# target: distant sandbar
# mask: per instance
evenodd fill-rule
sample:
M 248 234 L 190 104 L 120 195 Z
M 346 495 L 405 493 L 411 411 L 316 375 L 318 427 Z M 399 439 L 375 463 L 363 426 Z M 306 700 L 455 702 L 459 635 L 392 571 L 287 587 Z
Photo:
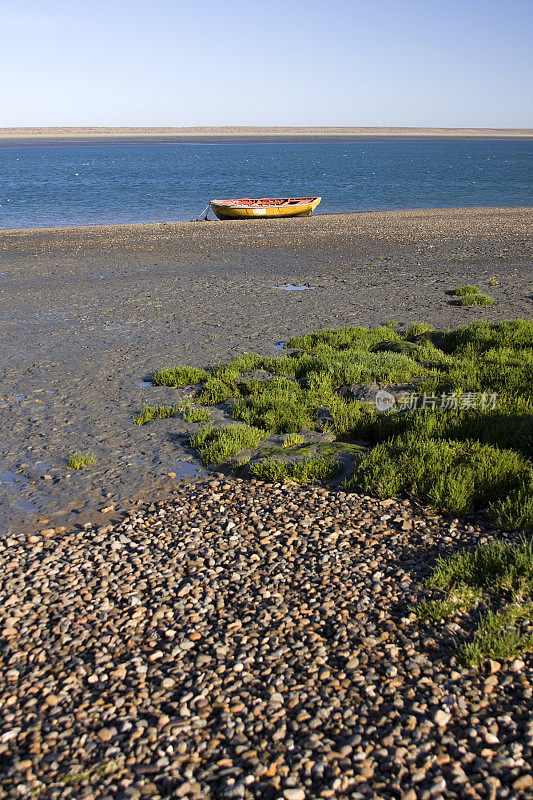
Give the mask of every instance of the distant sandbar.
M 173 138 L 177 139 L 202 138 L 269 138 L 281 137 L 312 138 L 354 138 L 395 137 L 444 138 L 533 138 L 533 128 L 443 128 L 403 127 L 268 127 L 236 126 L 234 127 L 18 127 L 10 127 L 0 128 L 0 140 L 55 139 L 103 139 L 126 138 Z

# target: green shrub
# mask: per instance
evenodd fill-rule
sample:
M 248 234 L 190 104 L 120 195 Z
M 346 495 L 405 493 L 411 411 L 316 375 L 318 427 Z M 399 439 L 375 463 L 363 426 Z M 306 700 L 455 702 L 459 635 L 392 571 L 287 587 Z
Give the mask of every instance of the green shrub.
M 199 450 L 203 465 L 223 463 L 245 448 L 255 448 L 258 444 L 269 436 L 271 432 L 245 425 L 234 425 L 216 428 L 208 424 L 189 439 L 192 447 Z
M 193 406 L 189 406 L 189 407 L 183 410 L 183 420 L 188 423 L 195 423 L 207 420 L 211 418 L 211 412 L 207 409 L 197 407 Z
M 206 405 L 217 405 L 236 395 L 237 391 L 235 386 L 215 377 L 210 377 L 204 385 L 203 389 L 198 392 L 197 396 L 199 401 Z
M 478 293 L 480 292 L 480 289 L 473 285 L 468 284 L 457 287 L 453 292 L 453 294 L 460 297 Z
M 71 454 L 68 460 L 67 468 L 76 470 L 84 468 L 88 466 L 94 465 L 97 461 L 96 457 L 89 452 L 83 452 L 77 451 Z
M 175 405 L 173 406 L 147 406 L 143 408 L 142 412 L 134 417 L 133 420 L 134 424 L 139 425 L 143 425 L 155 419 L 163 419 L 172 417 L 178 414 L 180 410 L 179 406 Z
M 207 380 L 208 375 L 205 370 L 194 367 L 186 366 L 182 367 L 167 368 L 157 371 L 151 382 L 155 385 L 175 387 L 175 388 L 197 384 Z
M 268 458 L 251 464 L 250 470 L 254 477 L 271 482 L 294 482 L 300 484 L 305 484 L 332 479 L 339 474 L 341 468 L 338 458 L 332 455 L 321 455 L 305 460 L 290 462 Z
M 367 494 L 382 497 L 391 497 L 403 492 L 414 494 L 440 510 L 456 513 L 467 513 L 480 508 L 519 488 L 523 482 L 531 480 L 531 465 L 515 452 L 467 441 L 421 440 L 411 434 L 397 437 L 379 444 L 362 459 L 346 488 L 363 490 Z
M 489 306 L 494 303 L 494 299 L 490 296 L 482 293 L 476 292 L 477 293 L 467 294 L 463 295 L 460 299 L 460 306 Z

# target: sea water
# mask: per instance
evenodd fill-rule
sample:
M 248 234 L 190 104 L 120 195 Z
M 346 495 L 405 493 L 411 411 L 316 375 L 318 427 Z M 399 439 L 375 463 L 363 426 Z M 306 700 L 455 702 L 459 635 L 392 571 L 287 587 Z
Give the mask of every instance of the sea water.
M 533 179 L 533 139 L 411 139 L 225 140 L 137 141 L 72 141 L 24 143 L 0 142 L 0 228 L 38 227 L 190 220 L 199 215 L 211 199 L 266 196 L 323 196 L 316 214 L 373 210 L 470 206 L 531 206 Z

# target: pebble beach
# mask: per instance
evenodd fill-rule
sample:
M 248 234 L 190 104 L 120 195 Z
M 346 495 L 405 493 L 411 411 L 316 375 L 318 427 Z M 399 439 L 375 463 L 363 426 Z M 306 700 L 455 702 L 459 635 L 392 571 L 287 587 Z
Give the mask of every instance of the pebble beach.
M 188 446 L 189 428 L 177 417 L 139 428 L 131 420 L 143 405 L 176 402 L 176 390 L 149 384 L 155 369 L 178 364 L 205 366 L 247 351 L 274 354 L 289 337 L 321 328 L 421 320 L 446 329 L 480 319 L 499 320 L 531 316 L 531 208 L 471 208 L 336 215 L 262 223 L 188 223 L 0 232 L 0 311 L 2 322 L 0 536 L 0 768 L 5 798 L 150 798 L 312 800 L 316 798 L 421 800 L 530 798 L 533 791 L 532 656 L 485 663 L 478 669 L 462 667 L 455 647 L 472 635 L 470 614 L 439 622 L 418 620 L 412 608 L 431 593 L 422 584 L 438 556 L 501 537 L 482 516 L 454 519 L 402 499 L 384 501 L 320 487 L 298 488 L 207 473 Z M 495 304 L 485 308 L 457 307 L 450 295 L 455 286 L 469 282 L 491 291 Z M 79 472 L 65 468 L 69 452 L 91 449 L 97 464 Z
M 5 798 L 283 798 L 289 800 L 312 798 L 531 798 L 533 729 L 531 718 L 533 661 L 489 662 L 481 672 L 462 668 L 454 658 L 454 643 L 469 634 L 466 621 L 435 625 L 419 622 L 409 608 L 424 594 L 418 584 L 437 555 L 499 535 L 475 521 L 447 519 L 402 501 L 384 501 L 317 488 L 298 489 L 221 478 L 181 489 L 172 501 L 133 510 L 119 525 L 97 526 L 61 533 L 50 531 L 4 539 L 0 553 L 2 662 L 0 756 L 3 764 Z

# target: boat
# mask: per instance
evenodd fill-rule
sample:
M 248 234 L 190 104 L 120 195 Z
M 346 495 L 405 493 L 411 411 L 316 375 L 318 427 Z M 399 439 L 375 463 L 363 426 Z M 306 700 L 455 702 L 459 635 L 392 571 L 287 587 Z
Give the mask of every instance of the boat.
M 212 200 L 210 204 L 213 211 L 220 220 L 236 219 L 261 218 L 275 218 L 299 216 L 310 216 L 321 201 L 321 197 L 286 197 L 284 198 L 247 198 L 220 200 Z

